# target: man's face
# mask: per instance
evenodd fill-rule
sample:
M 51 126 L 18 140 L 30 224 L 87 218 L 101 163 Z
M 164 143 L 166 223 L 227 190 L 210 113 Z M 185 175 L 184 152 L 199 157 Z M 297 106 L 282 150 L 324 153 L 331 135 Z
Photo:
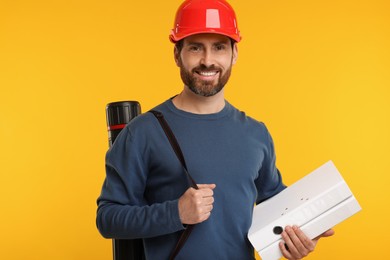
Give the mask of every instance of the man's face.
M 199 34 L 187 37 L 183 41 L 183 45 L 181 51 L 175 48 L 175 59 L 177 64 L 180 68 L 181 77 L 185 85 L 194 93 L 206 97 L 213 96 L 221 91 L 227 82 L 231 73 L 232 65 L 235 64 L 237 57 L 237 47 L 235 43 L 232 49 L 232 46 L 230 38 L 219 34 Z

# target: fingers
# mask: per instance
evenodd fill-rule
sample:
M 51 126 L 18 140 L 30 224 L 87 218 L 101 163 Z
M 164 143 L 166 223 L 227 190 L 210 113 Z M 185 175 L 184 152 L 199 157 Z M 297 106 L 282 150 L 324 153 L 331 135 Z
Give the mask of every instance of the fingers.
M 210 196 L 211 197 L 202 197 L 204 198 L 200 200 L 199 203 L 203 204 L 205 206 L 213 205 L 214 201 L 214 197 Z
M 197 190 L 190 188 L 185 192 L 179 200 L 179 215 L 181 220 L 183 224 L 195 224 L 203 222 L 209 218 L 213 209 L 214 198 L 213 196 L 214 194 L 213 189 L 217 186 L 214 184 L 201 184 L 197 186 L 200 188 Z
M 194 191 L 194 196 L 196 200 L 196 204 L 199 206 L 198 210 L 200 214 L 206 214 L 210 213 L 213 208 L 214 199 L 213 195 L 214 195 L 213 189 L 217 186 L 214 184 L 200 184 L 202 185 L 198 185 L 199 189 L 198 191 Z
M 286 246 L 285 242 L 280 242 L 279 245 L 279 247 L 283 256 L 287 259 L 293 260 L 295 258 L 293 258 L 291 253 L 288 251 L 289 249 L 287 245 Z
M 288 259 L 295 260 L 305 257 L 314 250 L 319 238 L 326 237 L 334 235 L 334 230 L 330 229 L 325 232 L 316 238 L 312 240 L 303 233 L 301 229 L 296 226 L 291 227 L 287 226 L 281 234 L 284 242 L 279 243 L 280 249 L 284 257 Z
M 306 256 L 313 251 L 316 245 L 316 242 L 308 238 L 298 227 L 294 226 L 293 227 L 287 226 L 281 235 L 284 241 L 279 244 L 281 251 L 284 257 L 288 259 L 300 259 Z M 286 246 L 284 246 L 287 245 L 287 249 Z

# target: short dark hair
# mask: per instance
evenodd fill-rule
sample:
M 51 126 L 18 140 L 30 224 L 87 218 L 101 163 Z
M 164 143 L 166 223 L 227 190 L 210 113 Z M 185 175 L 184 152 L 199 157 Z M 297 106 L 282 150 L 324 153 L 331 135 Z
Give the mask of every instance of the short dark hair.
M 183 47 L 183 45 L 184 39 L 183 39 L 179 40 L 179 41 L 175 43 L 175 46 L 178 51 L 178 53 L 181 53 L 181 51 Z

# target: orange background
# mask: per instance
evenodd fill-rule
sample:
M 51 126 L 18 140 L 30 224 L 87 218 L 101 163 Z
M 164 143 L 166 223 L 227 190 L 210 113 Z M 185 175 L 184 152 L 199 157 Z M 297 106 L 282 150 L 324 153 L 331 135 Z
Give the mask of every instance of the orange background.
M 139 100 L 144 112 L 182 90 L 182 83 L 173 60 L 173 46 L 168 40 L 168 35 L 179 0 L 161 1 L 96 1 L 0 0 L 0 134 L 1 138 L 0 175 L 0 258 L 9 260 L 40 259 L 76 260 L 87 259 L 112 259 L 111 241 L 101 238 L 95 226 L 96 201 L 104 178 L 104 156 L 108 146 L 105 118 L 105 106 L 108 102 L 123 100 Z M 309 259 L 386 259 L 388 235 L 389 167 L 388 158 L 390 143 L 390 2 L 385 0 L 271 1 L 246 1 L 230 0 L 236 10 L 243 40 L 239 45 L 239 57 L 226 91 L 227 98 L 231 103 L 267 124 L 275 141 L 279 167 L 289 185 L 328 160 L 333 160 L 363 208 L 361 212 L 336 227 L 336 234 L 333 238 L 323 239 Z

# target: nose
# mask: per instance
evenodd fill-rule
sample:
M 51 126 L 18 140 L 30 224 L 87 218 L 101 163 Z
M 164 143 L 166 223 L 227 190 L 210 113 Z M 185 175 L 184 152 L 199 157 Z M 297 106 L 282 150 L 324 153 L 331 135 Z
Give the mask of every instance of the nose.
M 215 62 L 213 56 L 212 52 L 209 50 L 205 50 L 203 53 L 202 57 L 200 61 L 201 65 L 203 65 L 207 67 L 209 67 L 213 65 L 214 65 Z

